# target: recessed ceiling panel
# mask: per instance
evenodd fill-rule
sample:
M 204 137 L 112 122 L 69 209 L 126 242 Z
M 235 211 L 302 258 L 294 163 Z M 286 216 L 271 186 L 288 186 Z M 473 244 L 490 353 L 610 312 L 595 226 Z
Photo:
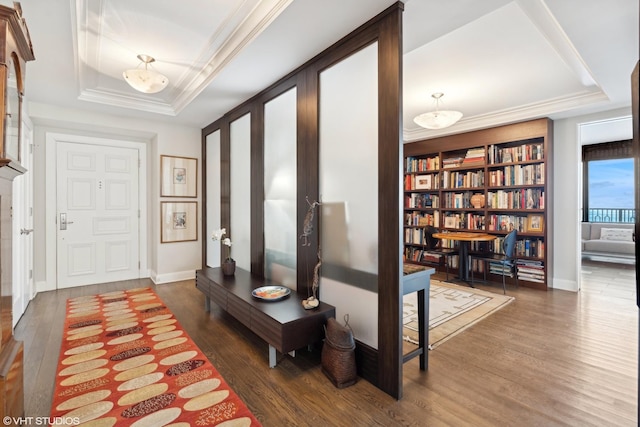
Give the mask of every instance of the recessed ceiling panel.
M 431 94 L 442 91 L 445 95 L 441 100 L 440 109 L 462 111 L 464 116 L 457 126 L 474 119 L 486 118 L 516 109 L 531 108 L 542 105 L 549 109 L 542 114 L 551 114 L 554 102 L 564 102 L 574 97 L 583 97 L 588 94 L 600 94 L 600 90 L 589 77 L 589 71 L 579 66 L 583 63 L 565 39 L 549 34 L 552 30 L 532 20 L 531 15 L 522 10 L 516 2 L 512 2 L 409 53 L 404 56 L 404 131 L 421 130 L 413 121 L 414 116 L 436 109 Z M 473 127 L 479 127 L 476 119 Z
M 168 0 L 105 0 L 101 1 L 78 0 L 76 4 L 77 60 L 80 89 L 79 99 L 122 107 L 146 110 L 162 114 L 175 115 L 203 90 L 213 77 L 271 23 L 292 0 L 212 0 L 205 2 L 194 0 L 183 0 L 179 2 Z M 144 94 L 131 89 L 122 77 L 123 70 L 145 67 L 136 56 L 140 54 L 149 55 L 156 60 L 149 66 L 169 79 L 169 87 L 156 94 Z

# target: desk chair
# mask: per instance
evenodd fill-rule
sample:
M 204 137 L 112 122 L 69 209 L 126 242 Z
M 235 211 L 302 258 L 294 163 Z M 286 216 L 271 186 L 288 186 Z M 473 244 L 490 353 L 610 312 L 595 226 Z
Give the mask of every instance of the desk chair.
M 486 282 L 487 263 L 497 265 L 499 265 L 502 277 L 503 293 L 506 294 L 506 288 L 505 277 L 507 272 L 514 275 L 515 279 L 516 287 L 518 286 L 517 268 L 516 261 L 516 245 L 517 231 L 515 230 L 508 233 L 502 242 L 502 253 L 489 252 L 485 253 L 476 252 L 470 254 L 471 260 L 476 259 L 484 263 L 484 278 Z M 473 288 L 473 267 L 471 267 L 471 285 Z
M 448 275 L 449 273 L 450 257 L 460 254 L 458 248 L 448 248 L 442 247 L 442 241 L 439 239 L 432 236 L 439 231 L 432 226 L 427 226 L 424 233 L 425 239 L 425 244 L 427 249 L 424 251 L 430 254 L 439 255 L 443 256 L 445 260 L 445 264 L 446 280 L 449 281 Z

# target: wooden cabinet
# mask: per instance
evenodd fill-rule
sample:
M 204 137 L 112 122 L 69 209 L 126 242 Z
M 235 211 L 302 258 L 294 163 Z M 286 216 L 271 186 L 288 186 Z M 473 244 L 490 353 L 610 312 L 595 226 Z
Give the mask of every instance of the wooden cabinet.
M 2 332 L 0 343 L 0 418 L 9 417 L 22 417 L 24 412 L 23 371 L 23 343 L 15 340 L 13 335 L 12 306 L 13 301 L 12 294 L 12 197 L 13 179 L 26 171 L 20 164 L 20 157 L 22 96 L 24 92 L 25 62 L 34 59 L 27 28 L 22 17 L 19 3 L 14 3 L 16 9 L 0 6 L 0 73 L 0 110 L 0 254 L 0 328 Z
M 518 279 L 523 285 L 543 289 L 547 289 L 547 281 L 552 271 L 552 232 L 550 200 L 551 173 L 552 122 L 548 118 L 405 144 L 404 209 L 405 262 L 438 266 L 443 260 L 426 252 L 425 228 L 432 225 L 440 230 L 486 232 L 498 236 L 492 243 L 475 243 L 471 250 L 500 250 L 503 237 L 514 228 L 518 230 L 517 252 L 519 265 Z M 475 263 L 470 267 L 481 273 L 484 263 Z M 453 241 L 444 241 L 453 246 Z

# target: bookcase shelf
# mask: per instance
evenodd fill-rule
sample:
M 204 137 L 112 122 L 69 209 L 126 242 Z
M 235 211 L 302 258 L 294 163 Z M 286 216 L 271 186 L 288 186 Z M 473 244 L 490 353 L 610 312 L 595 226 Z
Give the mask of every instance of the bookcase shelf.
M 496 235 L 496 241 L 473 244 L 471 250 L 500 250 L 503 237 L 514 228 L 518 230 L 517 250 L 519 266 L 518 280 L 522 285 L 547 290 L 547 283 L 552 274 L 552 212 L 550 206 L 552 183 L 552 122 L 549 118 L 530 121 L 409 143 L 404 146 L 405 165 L 404 212 L 405 262 L 444 267 L 443 262 L 425 253 L 424 230 L 427 225 L 441 230 L 460 231 L 480 231 Z M 487 275 L 494 280 L 502 280 L 497 276 L 492 278 L 489 270 Z M 474 264 L 471 268 L 480 269 L 482 264 Z M 479 205 L 477 200 L 481 195 L 484 200 Z M 475 203 L 471 199 L 477 195 Z

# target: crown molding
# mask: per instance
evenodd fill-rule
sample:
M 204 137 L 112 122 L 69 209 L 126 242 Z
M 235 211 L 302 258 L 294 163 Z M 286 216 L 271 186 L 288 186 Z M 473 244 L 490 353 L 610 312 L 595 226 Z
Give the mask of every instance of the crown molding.
M 548 100 L 511 109 L 465 118 L 449 128 L 437 130 L 431 130 L 420 128 L 403 130 L 403 142 L 411 142 L 486 128 L 498 126 L 521 121 L 530 120 L 534 118 L 547 117 L 557 113 L 609 101 L 608 97 L 601 89 L 596 91 Z

